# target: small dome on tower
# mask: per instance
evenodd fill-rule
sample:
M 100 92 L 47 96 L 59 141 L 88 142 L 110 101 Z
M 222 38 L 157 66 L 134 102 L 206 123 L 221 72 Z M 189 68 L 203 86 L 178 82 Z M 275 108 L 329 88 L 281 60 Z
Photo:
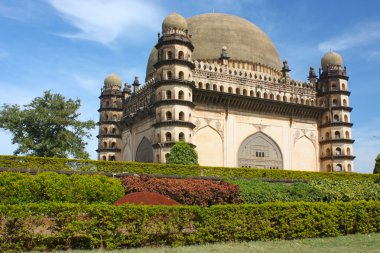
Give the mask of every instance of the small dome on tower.
M 332 51 L 329 51 L 322 57 L 321 62 L 321 66 L 323 70 L 327 70 L 328 65 L 331 66 L 335 66 L 340 65 L 338 66 L 343 66 L 343 60 L 341 56 L 337 53 Z
M 114 73 L 112 73 L 105 78 L 104 83 L 104 88 L 111 88 L 115 87 L 121 89 L 122 83 L 122 81 L 120 77 Z
M 162 24 L 162 31 L 165 32 L 166 30 L 176 28 L 182 30 L 186 30 L 188 29 L 188 25 L 186 19 L 182 16 L 177 13 L 172 13 L 165 17 L 165 18 Z

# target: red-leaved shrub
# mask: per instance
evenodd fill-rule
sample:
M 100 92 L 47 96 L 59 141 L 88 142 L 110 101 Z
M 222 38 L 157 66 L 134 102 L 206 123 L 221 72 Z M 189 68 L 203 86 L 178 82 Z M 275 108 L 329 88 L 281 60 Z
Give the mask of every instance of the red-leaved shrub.
M 239 199 L 240 191 L 238 186 L 223 181 L 219 181 L 203 179 L 185 179 L 163 178 L 158 178 L 146 176 L 127 176 L 122 181 L 126 194 L 134 192 L 156 192 L 165 195 L 182 204 L 191 205 L 209 206 L 216 204 L 225 204 L 240 203 Z

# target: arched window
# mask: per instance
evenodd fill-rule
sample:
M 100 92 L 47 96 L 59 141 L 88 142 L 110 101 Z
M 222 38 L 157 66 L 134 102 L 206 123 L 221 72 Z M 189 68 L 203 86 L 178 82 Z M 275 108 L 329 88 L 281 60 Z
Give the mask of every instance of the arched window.
M 170 132 L 167 132 L 165 135 L 166 142 L 171 142 L 172 140 L 172 136 Z
M 338 100 L 337 99 L 333 99 L 332 105 L 335 106 L 339 105 L 338 104 Z
M 283 101 L 286 102 L 287 102 L 287 97 L 285 96 L 283 96 Z
M 337 90 L 337 86 L 334 82 L 334 85 L 333 83 L 331 87 L 332 91 L 336 91 Z
M 347 171 L 350 172 L 351 172 L 352 169 L 351 164 L 348 164 L 347 167 Z
M 327 116 L 325 116 L 325 123 L 328 123 L 329 119 L 329 117 Z
M 206 89 L 209 90 L 210 90 L 210 84 L 208 83 L 206 83 Z
M 178 93 L 178 99 L 183 100 L 184 100 L 184 93 L 181 89 Z
M 343 99 L 343 106 L 347 106 L 347 100 L 345 99 Z
M 220 88 L 220 92 L 223 92 L 224 90 L 224 86 L 221 85 Z
M 346 150 L 346 155 L 351 155 L 351 149 L 348 147 Z
M 166 93 L 166 99 L 170 100 L 171 99 L 172 99 L 171 91 L 169 90 L 167 90 Z
M 301 98 L 301 104 L 304 104 L 304 100 L 305 99 Z
M 181 70 L 179 73 L 179 78 L 180 80 L 184 80 L 184 74 Z
M 328 132 L 326 132 L 325 136 L 327 140 L 330 139 L 330 133 Z
M 332 168 L 330 164 L 328 164 L 327 167 L 327 172 L 331 172 L 332 170 Z
M 213 90 L 216 91 L 217 91 L 217 85 L 215 83 L 213 86 Z
M 111 144 L 111 148 L 115 148 L 116 146 L 116 142 L 112 142 Z
M 180 111 L 182 112 L 179 112 L 179 119 L 180 121 L 184 121 L 184 112 Z
M 250 95 L 251 97 L 254 96 L 254 91 L 252 90 L 250 90 Z
M 116 128 L 112 128 L 112 133 L 115 134 L 116 132 Z
M 114 155 L 109 157 L 111 158 L 108 160 L 112 161 L 116 161 L 116 159 Z
M 333 122 L 339 122 L 339 116 L 338 115 L 334 115 L 333 118 Z
M 331 151 L 328 147 L 326 150 L 326 155 L 330 156 L 331 155 Z
M 103 142 L 103 148 L 107 148 L 107 142 Z
M 105 105 L 108 107 L 109 105 L 109 101 L 106 101 Z
M 346 115 L 344 115 L 344 122 L 348 122 L 348 116 Z
M 169 111 L 167 111 L 166 114 L 166 120 L 172 120 L 172 113 Z
M 346 87 L 344 83 L 342 85 L 342 90 L 345 91 L 346 89 Z
M 185 136 L 183 132 L 179 133 L 179 141 L 185 141 Z
M 281 101 L 281 96 L 279 95 L 278 94 L 276 99 L 279 101 Z
M 243 95 L 246 96 L 247 94 L 247 90 L 245 89 L 243 89 Z
M 342 165 L 341 164 L 337 164 L 335 168 L 336 171 L 338 172 L 342 172 L 343 170 L 342 169 Z
M 349 131 L 346 131 L 345 133 L 345 137 L 346 139 L 350 139 L 350 136 Z
M 293 103 L 293 97 L 290 97 L 289 102 Z
M 168 80 L 172 79 L 172 72 L 171 71 L 167 71 L 167 75 L 166 73 L 167 77 L 167 81 Z
M 257 91 L 259 92 L 256 93 L 258 98 L 261 98 L 261 92 Z
M 168 60 L 172 59 L 172 52 L 171 51 L 167 51 L 167 58 Z
M 338 148 L 335 149 L 335 155 L 341 155 L 342 154 L 341 150 L 342 149 L 338 147 Z
M 236 94 L 240 95 L 240 89 L 238 88 L 236 88 Z
M 228 93 L 233 93 L 233 91 L 232 87 L 229 87 L 228 89 Z
M 203 85 L 200 81 L 200 83 L 198 83 L 198 87 L 199 89 L 203 89 Z
M 264 93 L 264 98 L 267 99 L 268 97 L 267 93 Z
M 105 160 L 106 162 L 107 158 L 106 156 L 102 156 L 102 160 Z
M 165 156 L 165 161 L 167 162 L 169 158 L 170 154 L 168 153 L 166 153 Z
M 103 134 L 107 134 L 108 131 L 106 127 L 104 127 L 103 130 Z
M 178 54 L 178 59 L 184 59 L 184 55 L 183 51 L 179 51 Z
M 117 115 L 116 114 L 112 114 L 114 115 L 112 116 L 114 121 L 118 120 L 117 119 Z
M 105 120 L 108 120 L 109 118 L 108 114 L 105 114 Z
M 335 131 L 335 139 L 340 139 L 341 137 L 341 136 L 339 131 Z
M 274 95 L 272 94 L 270 94 L 270 99 L 274 100 Z

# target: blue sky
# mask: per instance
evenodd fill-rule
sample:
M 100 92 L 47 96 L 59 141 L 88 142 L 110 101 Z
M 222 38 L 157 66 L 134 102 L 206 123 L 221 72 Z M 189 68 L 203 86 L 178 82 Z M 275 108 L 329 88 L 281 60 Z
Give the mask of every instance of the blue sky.
M 306 80 L 310 66 L 319 67 L 321 57 L 329 50 L 335 50 L 341 54 L 349 74 L 350 105 L 354 108 L 351 117 L 353 122 L 354 152 L 357 157 L 355 161 L 355 171 L 372 173 L 375 157 L 380 151 L 380 136 L 380 84 L 378 76 L 380 65 L 380 1 L 373 0 L 361 1 L 344 0 L 326 1 L 222 0 L 194 1 L 158 0 L 147 1 L 135 0 L 88 0 L 84 1 L 72 0 L 0 0 L 0 104 L 7 103 L 25 105 L 48 89 L 71 98 L 78 98 L 82 101 L 81 114 L 82 119 L 98 120 L 99 95 L 105 75 L 114 72 L 121 76 L 124 82 L 132 83 L 134 75 L 140 76 L 140 80 L 144 80 L 148 56 L 157 39 L 163 18 L 172 12 L 177 12 L 188 18 L 194 15 L 211 12 L 219 12 L 237 15 L 247 19 L 259 26 L 273 41 L 280 55 L 281 60 L 287 60 L 291 69 L 291 76 L 298 80 Z M 11 135 L 0 129 L 0 154 L 11 154 L 15 148 L 11 143 Z M 87 148 L 91 156 L 95 160 L 97 145 L 96 128 Z

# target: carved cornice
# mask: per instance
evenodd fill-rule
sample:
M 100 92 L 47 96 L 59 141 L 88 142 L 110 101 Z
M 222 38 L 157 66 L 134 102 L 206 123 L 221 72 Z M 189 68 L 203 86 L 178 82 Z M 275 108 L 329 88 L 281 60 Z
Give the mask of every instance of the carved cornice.
M 103 133 L 98 135 L 95 137 L 100 138 L 119 138 L 119 139 L 121 138 L 121 134 L 114 134 L 110 133 L 104 134 Z
M 165 65 L 181 65 L 189 67 L 190 69 L 194 69 L 195 67 L 194 63 L 190 61 L 182 59 L 170 59 L 166 60 L 161 60 L 154 64 L 154 68 L 158 68 Z
M 247 96 L 215 91 L 199 89 L 193 89 L 193 100 L 196 105 L 200 104 L 208 106 L 211 105 L 218 105 L 222 106 L 226 108 L 230 108 L 249 111 L 250 112 L 260 112 L 277 115 L 293 117 L 301 117 L 311 119 L 319 119 L 322 115 L 327 109 L 325 108 L 300 104 L 286 102 L 269 99 L 260 98 Z
M 321 96 L 330 95 L 331 93 L 331 95 L 335 94 L 344 95 L 350 96 L 351 92 L 350 91 L 336 90 L 333 90 L 329 91 L 323 91 L 325 92 L 319 91 L 318 94 L 319 98 Z
M 320 158 L 322 161 L 331 160 L 354 160 L 355 158 L 355 156 L 349 155 L 331 155 L 329 156 L 323 156 Z
M 155 149 L 160 148 L 165 148 L 170 147 L 170 148 L 177 142 L 172 141 L 170 142 L 165 142 L 155 143 L 151 146 Z M 194 148 L 197 146 L 191 143 L 185 142 L 188 144 L 192 147 Z
M 173 120 L 171 121 L 161 121 L 153 124 L 152 126 L 157 128 L 158 127 L 172 126 L 187 127 L 193 129 L 196 127 L 193 123 L 185 121 L 177 121 Z
M 195 88 L 195 84 L 193 82 L 185 80 L 177 79 L 171 79 L 169 80 L 161 80 L 154 83 L 154 88 L 157 88 L 164 85 L 174 85 L 178 84 L 188 86 L 191 88 Z
M 120 107 L 114 106 L 105 106 L 100 108 L 99 107 L 98 112 L 105 111 L 122 111 L 124 110 Z
M 170 99 L 172 100 L 164 100 L 156 101 L 154 104 L 155 108 L 156 107 L 164 105 L 181 105 L 188 106 L 194 109 L 195 105 L 192 101 L 184 100 L 174 99 Z
M 121 149 L 119 148 L 100 148 L 95 151 L 97 152 L 99 153 L 100 152 L 121 152 Z
M 164 45 L 177 44 L 186 46 L 192 51 L 194 50 L 194 46 L 192 44 L 190 40 L 187 36 L 179 34 L 173 34 L 169 35 L 165 35 L 160 38 L 159 38 L 158 42 L 155 46 L 156 49 L 158 49 Z
M 320 128 L 335 127 L 335 126 L 344 127 L 352 127 L 353 125 L 353 123 L 345 122 L 330 122 L 332 123 L 327 123 L 320 125 Z
M 332 106 L 332 108 L 330 109 L 335 110 L 345 110 L 343 111 L 351 112 L 353 108 L 352 107 L 342 106 Z
M 338 143 L 349 144 L 351 144 L 355 142 L 355 140 L 351 139 L 346 139 L 342 138 L 340 139 L 331 139 L 319 141 L 320 144 Z
M 135 113 L 132 113 L 124 117 L 120 123 L 121 126 L 125 125 L 128 126 L 132 126 L 136 121 L 140 121 L 146 118 L 150 117 L 154 117 L 155 113 L 155 109 L 153 106 L 149 107 L 150 108 L 145 107 L 136 111 Z

